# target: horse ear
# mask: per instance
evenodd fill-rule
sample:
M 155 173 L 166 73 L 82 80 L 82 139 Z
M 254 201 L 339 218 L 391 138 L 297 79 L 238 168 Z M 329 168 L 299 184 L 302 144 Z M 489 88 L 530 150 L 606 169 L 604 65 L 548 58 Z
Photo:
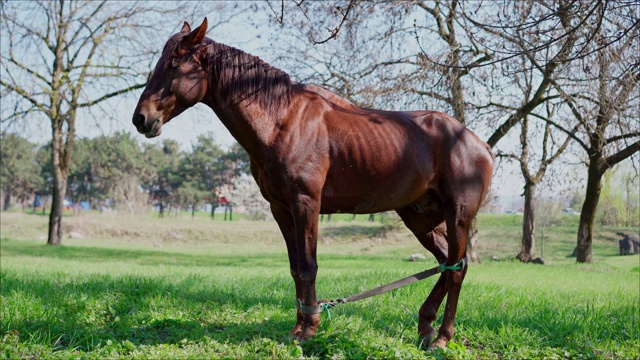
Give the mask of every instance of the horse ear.
M 199 27 L 194 30 L 186 37 L 182 41 L 181 48 L 187 51 L 191 51 L 194 47 L 202 42 L 205 36 L 207 29 L 208 24 L 207 23 L 207 19 L 205 16 L 203 23 Z
M 188 22 L 185 21 L 183 26 L 180 31 L 181 32 L 191 32 L 191 28 Z

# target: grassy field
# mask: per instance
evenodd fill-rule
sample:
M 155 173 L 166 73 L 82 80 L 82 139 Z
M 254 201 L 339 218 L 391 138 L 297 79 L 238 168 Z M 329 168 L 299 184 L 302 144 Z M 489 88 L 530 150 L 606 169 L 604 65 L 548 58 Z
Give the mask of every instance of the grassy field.
M 416 346 L 417 310 L 435 282 L 435 277 L 383 295 L 334 308 L 330 317 L 325 313 L 317 337 L 301 345 L 286 337 L 295 319 L 293 282 L 290 277 L 285 247 L 274 222 L 212 221 L 203 216 L 159 219 L 154 216 L 132 217 L 90 214 L 66 218 L 64 231 L 82 233 L 83 239 L 65 238 L 61 247 L 45 246 L 46 216 L 2 212 L 0 254 L 0 357 L 11 358 L 412 358 L 488 359 L 589 358 L 631 359 L 640 357 L 640 258 L 636 256 L 617 257 L 617 229 L 600 228 L 596 233 L 593 264 L 578 264 L 569 256 L 575 243 L 576 222 L 571 219 L 545 233 L 545 266 L 525 265 L 513 260 L 519 249 L 521 218 L 514 215 L 484 215 L 479 218 L 481 265 L 472 264 L 462 289 L 454 339 L 447 349 L 425 353 Z M 339 298 L 386 283 L 436 265 L 434 261 L 403 227 L 388 219 L 383 224 L 335 217 L 333 222 L 320 225 L 318 293 L 321 298 Z M 408 262 L 408 255 L 419 252 L 428 256 L 426 261 Z

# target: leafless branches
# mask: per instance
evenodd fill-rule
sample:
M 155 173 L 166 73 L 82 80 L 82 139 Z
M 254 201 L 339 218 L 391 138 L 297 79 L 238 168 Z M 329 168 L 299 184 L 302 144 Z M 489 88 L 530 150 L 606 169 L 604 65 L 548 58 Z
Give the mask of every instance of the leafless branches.
M 318 45 L 326 43 L 333 39 L 337 39 L 340 31 L 347 20 L 352 9 L 356 6 L 357 0 L 348 0 L 348 4 L 344 5 L 339 4 L 331 5 L 333 17 L 339 19 L 337 24 L 329 26 L 324 26 L 324 29 L 330 34 L 316 38 L 318 31 L 317 29 L 309 33 L 310 40 L 314 45 Z M 285 15 L 285 0 L 280 0 L 280 5 L 278 10 L 275 9 L 270 0 L 266 0 L 267 3 L 276 20 L 280 25 L 284 25 L 287 17 Z M 310 2 L 306 0 L 291 1 L 295 5 L 295 10 L 301 13 L 307 21 L 312 22 L 312 20 L 309 15 L 309 9 L 305 6 Z M 325 17 L 325 12 L 319 15 Z M 317 5 L 316 3 L 311 6 Z

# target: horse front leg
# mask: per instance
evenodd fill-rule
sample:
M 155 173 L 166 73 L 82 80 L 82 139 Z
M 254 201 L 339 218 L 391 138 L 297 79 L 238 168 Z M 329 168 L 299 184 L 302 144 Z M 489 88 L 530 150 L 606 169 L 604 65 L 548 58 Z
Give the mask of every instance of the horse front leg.
M 298 310 L 302 312 L 303 322 L 302 332 L 298 335 L 298 341 L 304 341 L 315 335 L 320 323 L 320 318 L 319 314 L 320 310 L 317 300 L 315 284 L 318 266 L 316 260 L 317 236 L 318 230 L 319 204 L 318 200 L 306 195 L 300 195 L 292 208 L 292 212 L 295 226 L 296 242 L 298 265 L 297 271 L 300 281 L 300 293 Z
M 303 314 L 300 308 L 299 308 L 297 299 L 303 299 L 300 276 L 298 269 L 298 255 L 296 241 L 296 236 L 295 227 L 292 214 L 289 210 L 271 204 L 271 211 L 284 237 L 287 248 L 291 274 L 295 285 L 297 314 L 296 315 L 296 322 L 289 334 L 297 338 L 302 333 L 303 323 Z

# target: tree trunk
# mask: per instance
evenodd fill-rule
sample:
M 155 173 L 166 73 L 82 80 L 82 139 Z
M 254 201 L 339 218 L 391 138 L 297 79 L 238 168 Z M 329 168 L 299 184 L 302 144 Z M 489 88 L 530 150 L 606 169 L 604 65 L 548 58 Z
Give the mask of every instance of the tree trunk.
M 51 209 L 49 221 L 48 245 L 61 245 L 62 233 L 62 219 L 64 208 L 64 199 L 66 191 L 66 180 L 64 188 L 55 183 L 57 182 L 54 178 L 54 182 Z
M 516 257 L 523 262 L 529 262 L 535 259 L 535 203 L 535 195 L 536 185 L 530 182 L 526 182 L 524 189 L 524 194 L 525 200 L 524 209 L 523 228 L 521 252 Z
M 8 211 L 10 207 L 11 201 L 11 197 L 9 192 L 8 190 L 5 194 L 4 198 L 3 211 Z
M 47 245 L 60 245 L 62 237 L 62 219 L 64 208 L 64 200 L 67 188 L 68 172 L 68 162 L 70 158 L 71 145 L 68 138 L 66 145 L 63 141 L 62 127 L 59 121 L 52 125 L 52 152 L 53 178 L 52 199 L 51 210 L 49 220 L 49 227 Z M 69 133 L 67 137 L 71 136 Z
M 49 231 L 47 245 L 60 245 L 62 237 L 62 219 L 64 208 L 64 201 L 66 193 L 67 178 L 64 173 L 64 172 L 58 169 L 54 169 L 54 173 L 51 208 L 49 219 Z
M 159 217 L 162 218 L 164 217 L 164 201 L 162 195 L 159 200 Z
M 543 223 L 541 231 L 541 251 L 540 256 L 543 260 L 544 258 L 544 236 L 545 226 Z
M 598 169 L 597 160 L 591 159 L 589 164 L 587 184 L 585 198 L 581 211 L 577 240 L 576 256 L 578 262 L 585 263 L 590 263 L 592 260 L 593 228 L 595 220 L 597 208 L 601 191 L 602 179 L 603 172 Z
M 212 203 L 211 204 L 211 219 L 214 220 L 215 220 L 215 210 L 216 206 Z

